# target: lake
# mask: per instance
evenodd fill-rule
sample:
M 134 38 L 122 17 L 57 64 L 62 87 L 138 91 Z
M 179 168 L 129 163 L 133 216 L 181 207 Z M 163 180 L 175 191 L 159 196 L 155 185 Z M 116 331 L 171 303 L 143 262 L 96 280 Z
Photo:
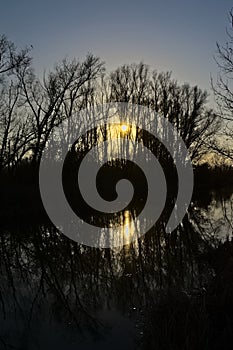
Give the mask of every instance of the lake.
M 169 235 L 165 233 L 164 226 L 161 221 L 144 236 L 133 243 L 128 244 L 135 228 L 130 224 L 130 211 L 124 211 L 121 219 L 125 225 L 121 231 L 126 244 L 123 248 L 107 249 L 91 248 L 74 242 L 62 234 L 47 220 L 43 222 L 35 222 L 29 218 L 13 222 L 1 231 L 0 258 L 0 349 L 31 349 L 119 349 L 137 349 L 152 348 L 148 340 L 153 333 L 158 334 L 156 323 L 152 316 L 153 310 L 163 301 L 163 295 L 172 290 L 178 300 L 195 300 L 197 294 L 203 302 L 203 295 L 215 273 L 205 256 L 221 242 L 231 239 L 233 231 L 233 191 L 230 189 L 218 191 L 199 191 L 199 196 L 193 198 L 189 211 L 179 228 Z

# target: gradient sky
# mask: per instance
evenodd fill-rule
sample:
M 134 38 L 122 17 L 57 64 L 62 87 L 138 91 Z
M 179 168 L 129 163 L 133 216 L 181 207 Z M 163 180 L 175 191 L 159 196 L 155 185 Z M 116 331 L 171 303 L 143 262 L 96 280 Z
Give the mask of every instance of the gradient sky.
M 180 83 L 187 82 L 192 85 L 196 84 L 200 87 L 210 91 L 210 75 L 216 76 L 217 68 L 213 58 L 216 51 L 216 42 L 225 43 L 226 39 L 226 28 L 229 23 L 228 13 L 233 5 L 231 0 L 198 0 L 194 1 L 182 0 L 158 0 L 132 1 L 120 0 L 116 2 L 108 0 L 75 0 L 57 1 L 7 0 L 1 3 L 0 22 L 0 33 L 5 35 L 19 47 L 33 45 L 34 65 L 38 73 L 52 68 L 54 63 L 61 60 L 65 57 L 76 57 L 82 59 L 88 51 L 99 56 L 106 62 L 106 66 L 110 70 L 122 64 L 143 61 L 159 71 L 172 71 L 174 76 Z

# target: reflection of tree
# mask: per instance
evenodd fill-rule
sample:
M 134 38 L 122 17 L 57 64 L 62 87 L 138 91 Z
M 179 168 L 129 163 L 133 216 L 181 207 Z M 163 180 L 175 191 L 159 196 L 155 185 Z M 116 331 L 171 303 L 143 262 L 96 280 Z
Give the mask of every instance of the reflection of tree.
M 1 285 L 1 305 L 3 314 L 7 316 L 10 306 L 6 304 L 11 300 L 15 309 L 21 311 L 27 319 L 32 319 L 40 303 L 45 304 L 51 302 L 58 303 L 64 316 L 72 320 L 77 326 L 81 326 L 83 321 L 94 322 L 93 315 L 95 309 L 101 306 L 107 298 L 111 299 L 113 295 L 117 299 L 123 297 L 127 299 L 132 295 L 133 291 L 137 291 L 135 297 L 142 297 L 143 293 L 158 288 L 169 288 L 173 285 L 192 288 L 190 287 L 199 284 L 195 277 L 195 271 L 193 259 L 198 250 L 198 240 L 187 221 L 184 228 L 176 231 L 172 236 L 166 235 L 161 226 L 154 229 L 142 239 L 119 250 L 113 251 L 109 249 L 105 250 L 88 248 L 71 241 L 56 231 L 53 227 L 45 225 L 33 227 L 29 230 L 23 229 L 23 235 L 7 234 L 1 236 L 1 267 L 2 275 L 6 278 Z M 31 303 L 25 310 L 21 300 L 25 292 L 31 299 Z M 8 285 L 11 295 L 7 292 L 6 284 Z M 121 280 L 125 281 L 120 290 Z M 191 268 L 194 273 L 189 273 Z M 22 285 L 26 290 L 21 289 Z
M 202 289 L 194 289 L 190 291 L 171 289 L 164 293 L 154 293 L 150 304 L 147 308 L 145 326 L 143 330 L 144 334 L 142 342 L 143 348 L 147 349 L 152 348 L 179 349 L 183 348 L 192 349 L 206 348 L 207 349 L 217 349 L 222 347 L 228 350 L 232 345 L 232 318 L 233 312 L 232 295 L 233 291 L 232 284 L 233 269 L 232 262 L 232 242 L 227 241 L 223 244 L 219 244 L 217 248 L 209 248 L 207 252 L 201 255 L 200 266 L 211 267 L 212 276 Z
M 233 229 L 232 225 L 233 205 L 232 189 L 230 188 L 226 190 L 213 191 L 209 193 L 209 196 L 204 196 L 205 198 L 199 195 L 199 197 L 195 198 L 192 204 L 192 218 L 196 224 L 196 225 L 210 243 L 210 237 L 213 244 L 217 245 L 219 240 L 224 241 L 228 237 L 232 237 Z
M 185 325 L 189 328 L 188 333 L 199 334 L 195 327 L 198 319 L 202 326 L 206 326 L 206 319 L 212 302 L 218 305 L 217 294 L 210 288 L 219 288 L 217 293 L 223 293 L 216 280 L 222 278 L 219 271 L 217 279 L 213 279 L 213 271 L 224 266 L 222 259 L 229 259 L 230 253 L 224 258 L 224 248 L 220 249 L 218 263 L 215 258 L 216 241 L 201 230 L 201 216 L 192 205 L 188 214 L 178 228 L 170 234 L 165 233 L 163 221 L 169 214 L 169 208 L 162 214 L 162 218 L 153 229 L 140 239 L 120 249 L 96 249 L 80 245 L 70 240 L 60 233 L 42 217 L 43 224 L 35 224 L 28 219 L 20 228 L 13 225 L 1 235 L 0 254 L 1 258 L 0 263 L 1 276 L 0 297 L 1 323 L 11 319 L 11 309 L 26 327 L 43 322 L 44 318 L 50 319 L 52 323 L 62 323 L 65 328 L 68 323 L 79 332 L 88 330 L 92 333 L 100 330 L 103 325 L 97 315 L 107 304 L 110 309 L 116 307 L 124 314 L 134 309 L 141 310 L 140 317 L 144 317 L 142 328 L 145 334 L 144 343 L 155 341 L 162 341 L 162 335 L 156 332 L 162 332 L 169 322 L 167 341 L 174 342 L 172 334 L 173 330 L 184 322 L 177 314 L 186 315 L 189 319 Z M 158 325 L 156 318 L 161 312 L 164 316 Z M 205 304 L 207 296 L 208 291 L 208 304 Z M 214 330 L 215 326 L 209 325 Z M 197 339 L 203 340 L 202 336 Z

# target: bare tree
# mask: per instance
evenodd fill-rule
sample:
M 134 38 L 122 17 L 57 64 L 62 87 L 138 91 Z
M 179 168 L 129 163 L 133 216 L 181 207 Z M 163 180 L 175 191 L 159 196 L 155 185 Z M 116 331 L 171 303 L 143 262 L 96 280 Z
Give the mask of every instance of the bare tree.
M 26 68 L 26 72 L 21 72 L 20 79 L 23 89 L 22 96 L 30 111 L 30 123 L 34 132 L 35 138 L 31 145 L 32 156 L 35 161 L 39 161 L 45 144 L 53 128 L 61 122 L 65 118 L 69 118 L 74 112 L 86 107 L 90 95 L 92 91 L 92 83 L 101 73 L 103 69 L 103 64 L 100 59 L 89 54 L 82 63 L 74 59 L 73 61 L 63 60 L 61 64 L 56 64 L 54 71 L 49 73 L 42 83 L 37 79 L 32 70 Z
M 211 79 L 212 88 L 214 92 L 215 97 L 219 110 L 219 114 L 222 119 L 224 123 L 224 127 L 219 133 L 219 141 L 212 144 L 213 149 L 223 157 L 232 161 L 233 159 L 233 144 L 232 146 L 233 138 L 233 8 L 229 13 L 229 26 L 226 31 L 227 33 L 227 40 L 224 46 L 217 43 L 217 53 L 215 59 L 219 70 L 216 83 Z
M 149 80 L 150 79 L 149 72 L 149 67 L 142 63 L 137 64 L 125 65 L 118 68 L 110 74 L 111 98 L 112 101 L 123 102 L 129 102 L 134 103 L 141 104 L 145 105 L 148 100 L 148 96 Z
M 194 161 L 198 161 L 203 155 L 209 151 L 209 144 L 215 136 L 216 131 L 219 127 L 220 121 L 217 115 L 211 110 L 206 107 L 207 99 L 207 93 L 196 86 L 192 87 L 188 84 L 178 85 L 177 81 L 173 80 L 170 72 L 162 73 L 158 73 L 155 71 L 150 74 L 148 66 L 142 63 L 130 65 L 124 65 L 111 73 L 109 81 L 111 91 L 110 100 L 127 102 L 140 104 L 151 108 L 169 120 L 176 128 L 186 144 L 190 152 L 191 157 Z
M 213 111 L 206 108 L 207 94 L 196 87 L 192 87 L 187 84 L 181 85 L 171 78 L 171 72 L 164 73 L 150 72 L 149 67 L 143 63 L 127 65 L 118 68 L 108 76 L 104 74 L 104 66 L 98 57 L 88 54 L 83 62 L 76 60 L 64 60 L 55 66 L 53 71 L 45 75 L 41 82 L 36 76 L 32 68 L 28 48 L 20 51 L 2 35 L 0 39 L 0 94 L 1 98 L 0 115 L 1 130 L 0 135 L 1 148 L 0 153 L 0 167 L 16 163 L 26 155 L 30 155 L 35 162 L 39 161 L 45 144 L 48 139 L 53 128 L 66 118 L 86 107 L 113 101 L 134 103 L 152 108 L 166 118 L 175 126 L 188 147 L 192 159 L 196 161 L 208 151 L 210 143 L 215 144 L 213 140 L 219 125 L 219 119 Z M 219 46 L 219 52 L 222 52 Z
M 31 58 L 29 55 L 30 50 L 27 48 L 20 50 L 18 50 L 14 44 L 10 41 L 9 41 L 5 35 L 0 35 L 0 74 L 7 73 L 12 73 L 15 71 L 13 70 L 18 70 L 22 68 L 23 67 L 27 67 L 31 62 Z
M 28 126 L 22 112 L 24 108 L 20 101 L 20 94 L 21 86 L 17 75 L 31 65 L 31 58 L 29 55 L 29 49 L 18 50 L 14 44 L 6 38 L 3 34 L 0 38 L 0 170 L 7 166 L 11 166 L 21 159 L 26 152 L 28 140 Z
M 177 81 L 173 80 L 170 72 L 158 74 L 155 70 L 152 75 L 151 86 L 151 106 L 159 113 L 169 120 L 176 128 L 188 148 L 193 161 L 197 161 L 205 154 L 209 151 L 208 143 L 213 137 L 220 123 L 219 119 L 214 112 L 206 107 L 207 97 L 206 91 L 203 91 L 196 86 L 192 87 L 188 84 L 178 85 Z

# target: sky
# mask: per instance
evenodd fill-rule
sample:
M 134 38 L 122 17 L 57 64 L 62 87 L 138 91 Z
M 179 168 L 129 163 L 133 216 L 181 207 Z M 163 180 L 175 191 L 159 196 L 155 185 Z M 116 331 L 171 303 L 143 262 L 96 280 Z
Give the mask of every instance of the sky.
M 184 0 L 146 0 L 142 1 L 134 0 L 120 0 L 116 1 L 106 0 L 50 0 L 45 1 L 21 0 L 1 1 L 0 14 L 0 34 L 4 34 L 19 47 L 33 46 L 32 55 L 34 59 L 34 66 L 38 75 L 53 68 L 54 64 L 66 57 L 83 59 L 88 52 L 95 54 L 105 61 L 108 70 L 112 70 L 125 63 L 136 63 L 142 61 L 158 71 L 173 71 L 173 77 L 181 83 L 186 82 L 207 90 L 210 94 L 210 103 L 214 104 L 211 95 L 210 76 L 217 77 L 217 68 L 214 58 L 216 51 L 216 42 L 223 44 L 227 41 L 226 29 L 229 24 L 228 14 L 233 4 L 231 0 L 198 0 L 194 1 Z

